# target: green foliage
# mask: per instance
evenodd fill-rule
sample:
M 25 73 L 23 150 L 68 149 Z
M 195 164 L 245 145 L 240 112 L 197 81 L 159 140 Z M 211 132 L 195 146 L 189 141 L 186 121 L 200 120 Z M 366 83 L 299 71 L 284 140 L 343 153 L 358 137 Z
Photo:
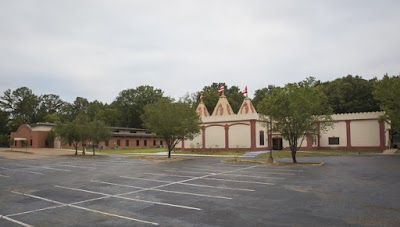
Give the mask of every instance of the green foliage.
M 314 87 L 312 87 L 307 82 L 296 84 L 288 84 L 282 88 L 275 88 L 272 90 L 272 94 L 266 96 L 258 106 L 258 112 L 272 118 L 274 123 L 273 130 L 280 132 L 283 138 L 289 141 L 289 143 L 292 153 L 293 162 L 296 162 L 296 151 L 303 141 L 307 134 L 315 134 L 319 133 L 319 130 L 325 130 L 330 124 L 331 119 L 330 115 L 331 111 L 324 94 Z M 316 127 L 318 121 L 320 124 L 320 128 Z
M 157 103 L 146 105 L 142 117 L 145 127 L 166 141 L 168 148 L 168 157 L 171 157 L 171 151 L 179 141 L 187 139 L 193 139 L 200 131 L 199 125 L 201 121 L 195 110 L 186 103 L 178 102 L 174 102 L 168 98 L 160 98 Z
M 109 140 L 112 136 L 111 130 L 109 126 L 107 126 L 104 122 L 97 120 L 93 121 L 88 124 L 88 139 L 93 142 L 93 155 L 95 155 L 95 145 L 98 145 L 100 141 L 104 141 Z
M 328 101 L 332 108 L 334 113 L 347 113 L 379 111 L 379 106 L 373 95 L 374 84 L 376 81 L 376 79 L 366 80 L 359 76 L 348 75 L 348 76 L 336 79 L 336 80 L 319 84 L 317 87 L 323 91 L 328 98 Z
M 153 88 L 152 86 L 140 86 L 135 89 L 129 89 L 121 91 L 118 96 L 115 100 L 113 104 L 116 108 L 118 112 L 118 118 L 119 120 L 118 125 L 113 126 L 120 126 L 136 128 L 140 128 L 143 126 L 143 122 L 140 117 L 144 111 L 144 106 L 154 103 L 163 96 L 162 90 Z
M 396 132 L 400 132 L 400 75 L 396 76 L 388 77 L 390 76 L 386 75 L 381 79 L 383 80 L 378 81 L 375 85 L 374 97 L 379 101 L 381 107 L 385 112 L 389 118 L 391 122 L 392 126 L 392 130 Z
M 198 92 L 196 100 L 193 105 L 196 107 L 200 103 L 200 99 L 201 93 L 203 96 L 204 104 L 211 115 L 218 101 L 220 96 L 218 93 L 219 88 L 220 88 L 223 83 L 213 83 L 209 86 L 205 86 L 202 90 L 203 91 Z M 243 101 L 243 97 L 240 93 L 241 90 L 236 86 L 228 87 L 225 83 L 224 85 L 225 90 L 224 92 L 234 112 L 237 113 Z

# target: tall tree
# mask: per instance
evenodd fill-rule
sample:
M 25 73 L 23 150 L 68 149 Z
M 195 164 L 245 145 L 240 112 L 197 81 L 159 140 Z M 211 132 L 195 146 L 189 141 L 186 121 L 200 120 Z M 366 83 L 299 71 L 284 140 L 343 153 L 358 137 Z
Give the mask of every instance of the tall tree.
M 317 85 L 325 94 L 328 98 L 329 103 L 333 109 L 334 113 L 346 113 L 363 112 L 378 111 L 380 110 L 379 106 L 377 102 L 374 98 L 372 93 L 373 93 L 375 79 L 370 80 L 366 80 L 359 76 L 348 75 L 348 76 L 336 79 L 333 81 L 322 83 L 319 85 Z
M 396 76 L 392 76 L 390 77 L 386 74 L 380 81 L 376 83 L 374 94 L 374 96 L 379 102 L 381 107 L 385 112 L 391 122 L 392 130 L 400 133 L 400 75 Z
M 296 154 L 304 139 L 308 135 L 318 134 L 320 130 L 326 130 L 331 124 L 331 116 L 330 118 L 331 109 L 324 94 L 314 87 L 312 87 L 307 82 L 296 84 L 288 84 L 282 88 L 274 88 L 271 94 L 265 97 L 258 106 L 258 112 L 272 118 L 274 122 L 273 130 L 281 133 L 282 137 L 287 140 L 288 140 L 292 156 L 293 162 L 296 163 Z M 319 122 L 320 128 L 316 127 Z
M 92 147 L 93 155 L 95 155 L 95 146 L 98 146 L 99 142 L 108 140 L 112 137 L 111 128 L 104 123 L 104 122 L 97 120 L 93 121 L 88 124 L 88 131 L 89 135 L 88 139 L 92 142 Z
M 21 123 L 26 123 L 37 122 L 37 111 L 38 113 L 37 107 L 39 103 L 38 97 L 32 92 L 32 90 L 26 87 L 20 87 L 13 91 L 9 89 L 5 91 L 3 96 L 0 97 L 0 108 L 4 111 L 8 112 L 10 115 L 10 130 L 16 130 Z
M 61 100 L 59 96 L 54 94 L 47 94 L 39 96 L 38 115 L 38 121 L 43 121 L 55 123 L 55 119 L 59 120 L 60 118 L 60 114 L 62 110 L 64 105 L 67 103 L 62 100 Z
M 138 128 L 143 127 L 143 123 L 140 117 L 144 111 L 144 106 L 154 103 L 163 96 L 163 91 L 155 88 L 151 86 L 140 86 L 135 89 L 129 89 L 121 91 L 117 97 L 113 104 L 118 110 L 119 126 Z
M 205 105 L 210 113 L 212 113 L 218 101 L 220 96 L 218 93 L 219 88 L 224 84 L 224 92 L 234 112 L 237 113 L 243 101 L 243 97 L 241 96 L 240 91 L 241 91 L 238 86 L 234 86 L 230 87 L 228 86 L 224 83 L 213 83 L 209 86 L 205 86 L 200 92 L 197 93 L 196 103 L 195 101 L 194 105 L 196 108 L 200 101 L 200 96 L 203 95 L 203 100 Z
M 188 104 L 180 102 L 175 102 L 168 98 L 161 98 L 158 102 L 151 104 L 145 106 L 142 118 L 145 127 L 166 141 L 168 149 L 168 158 L 170 158 L 172 149 L 181 141 L 187 139 L 192 139 L 199 133 L 201 120 L 193 108 L 191 108 Z

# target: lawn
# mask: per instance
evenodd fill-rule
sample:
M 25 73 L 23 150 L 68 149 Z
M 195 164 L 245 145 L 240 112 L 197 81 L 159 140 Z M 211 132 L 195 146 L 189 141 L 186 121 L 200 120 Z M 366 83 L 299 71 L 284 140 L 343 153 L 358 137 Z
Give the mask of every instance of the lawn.
M 96 149 L 96 152 L 102 153 L 119 154 L 136 153 L 152 153 L 165 152 L 168 150 L 165 148 L 144 148 L 140 149 Z M 90 151 L 92 150 L 87 150 Z
M 296 153 L 296 157 L 301 157 L 322 156 L 333 156 L 350 155 L 369 154 L 378 153 L 382 153 L 382 151 L 376 150 L 313 150 L 311 151 L 299 151 Z M 273 151 L 272 155 L 274 159 L 275 158 L 291 158 L 291 151 L 285 151 L 279 150 L 281 151 Z M 265 153 L 257 156 L 259 158 L 265 158 L 269 157 L 269 153 Z
M 165 148 L 147 148 L 145 149 L 96 149 L 96 152 L 102 153 L 119 154 L 124 154 L 135 153 L 139 154 L 144 153 L 152 153 L 165 152 L 169 151 Z M 233 155 L 238 156 L 242 155 L 246 152 L 244 151 L 182 151 L 178 150 L 176 151 L 172 151 L 172 155 L 175 154 L 186 154 L 205 155 Z M 86 152 L 90 151 L 92 150 L 86 150 L 88 151 Z

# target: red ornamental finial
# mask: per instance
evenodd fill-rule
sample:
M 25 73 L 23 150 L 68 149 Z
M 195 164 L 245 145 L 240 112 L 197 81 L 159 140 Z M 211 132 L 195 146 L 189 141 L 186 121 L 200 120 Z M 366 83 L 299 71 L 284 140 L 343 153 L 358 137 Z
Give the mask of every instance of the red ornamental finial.
M 241 92 L 240 91 L 241 95 L 246 95 L 246 98 L 248 96 L 247 85 L 244 90 Z
M 220 94 L 224 95 L 224 83 L 222 83 L 218 91 L 218 94 Z

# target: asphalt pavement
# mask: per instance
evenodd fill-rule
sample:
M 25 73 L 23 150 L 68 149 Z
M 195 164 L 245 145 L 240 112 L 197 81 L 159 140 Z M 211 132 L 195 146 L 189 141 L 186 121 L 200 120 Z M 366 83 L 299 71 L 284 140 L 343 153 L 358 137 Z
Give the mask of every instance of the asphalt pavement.
M 38 159 L 10 159 L 0 158 L 0 226 L 191 226 L 400 226 L 400 155 L 372 155 L 327 157 L 299 159 L 298 161 L 325 162 L 323 166 L 274 166 L 224 163 L 224 158 L 188 157 L 184 160 L 165 162 L 139 159 L 132 157 L 112 155 L 111 156 L 60 156 Z

